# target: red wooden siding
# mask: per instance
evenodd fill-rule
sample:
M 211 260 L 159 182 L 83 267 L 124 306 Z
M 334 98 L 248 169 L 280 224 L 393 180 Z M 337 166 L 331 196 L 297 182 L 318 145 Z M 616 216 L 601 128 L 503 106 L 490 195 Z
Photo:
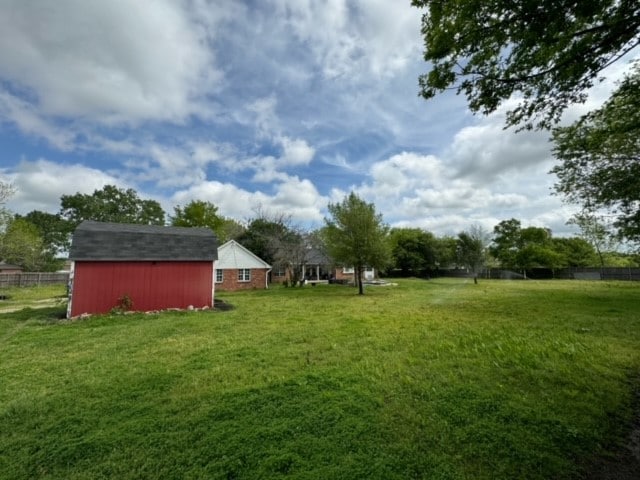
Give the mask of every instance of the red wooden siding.
M 133 303 L 133 310 L 144 311 L 172 308 L 186 308 L 191 305 L 197 308 L 205 306 L 211 307 L 213 300 L 213 262 L 154 262 L 150 261 L 130 262 L 101 262 L 79 261 L 75 263 L 72 291 L 71 317 L 87 313 L 106 313 L 117 306 L 120 297 L 127 294 Z

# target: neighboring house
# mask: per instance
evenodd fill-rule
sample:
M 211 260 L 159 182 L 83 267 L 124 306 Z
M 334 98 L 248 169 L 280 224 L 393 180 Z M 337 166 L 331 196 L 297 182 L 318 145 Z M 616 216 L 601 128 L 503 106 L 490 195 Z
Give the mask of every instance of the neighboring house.
M 288 269 L 282 265 L 275 264 L 271 275 L 274 283 L 278 283 L 293 282 L 292 276 L 295 277 L 295 281 L 303 280 L 307 283 L 329 283 L 333 264 L 329 257 L 320 250 L 316 248 L 308 248 L 304 256 L 304 263 L 291 265 Z
M 106 313 L 116 308 L 146 311 L 174 308 L 178 309 L 212 307 L 214 303 L 214 264 L 217 258 L 217 240 L 211 229 L 138 225 L 84 221 L 75 229 L 68 258 L 72 261 L 70 277 L 70 299 L 68 307 L 68 317 L 73 317 L 86 313 Z
M 341 283 L 346 283 L 355 284 L 355 267 L 335 267 L 333 277 L 336 282 Z M 362 274 L 362 279 L 364 282 L 376 280 L 376 274 L 375 269 L 368 267 L 364 267 Z
M 303 267 L 302 273 L 303 277 L 307 282 L 326 283 L 330 280 L 333 263 L 331 259 L 322 251 L 316 248 L 310 248 L 306 257 L 306 263 Z
M 268 277 L 271 270 L 271 266 L 246 248 L 234 240 L 230 240 L 218 248 L 218 261 L 216 264 L 215 277 L 216 287 L 221 290 L 230 291 L 245 289 L 263 289 L 268 288 Z
M 355 284 L 355 273 L 353 267 L 347 267 L 337 266 L 333 260 L 321 250 L 316 248 L 309 248 L 303 265 L 296 265 L 293 269 L 307 284 L 330 283 L 334 283 Z M 276 265 L 273 270 L 272 274 L 274 282 L 290 282 L 290 271 L 280 266 Z M 376 280 L 376 273 L 374 269 L 368 267 L 363 270 L 362 276 L 364 282 Z
M 19 266 L 5 263 L 4 262 L 0 262 L 0 274 L 14 274 L 21 273 L 23 272 L 23 268 Z

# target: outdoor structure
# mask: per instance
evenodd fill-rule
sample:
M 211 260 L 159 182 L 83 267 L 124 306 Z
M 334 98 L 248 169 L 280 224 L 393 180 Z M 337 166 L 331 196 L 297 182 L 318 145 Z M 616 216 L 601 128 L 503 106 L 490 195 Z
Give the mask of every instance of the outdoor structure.
M 306 263 L 302 267 L 302 276 L 306 283 L 328 283 L 331 278 L 331 273 L 333 262 L 323 251 L 315 248 L 310 248 L 306 256 Z
M 355 271 L 354 267 L 341 267 L 339 266 L 334 269 L 333 279 L 338 283 L 342 283 L 355 284 Z M 376 279 L 376 274 L 375 269 L 369 267 L 363 268 L 362 277 L 363 282 L 372 281 Z
M 215 280 L 217 288 L 221 290 L 230 291 L 244 289 L 264 289 L 268 288 L 268 277 L 271 270 L 271 266 L 246 248 L 234 240 L 230 240 L 218 248 L 218 260 L 215 271 Z
M 214 264 L 217 258 L 217 240 L 211 229 L 138 225 L 84 221 L 75 229 L 69 254 L 72 264 L 70 276 L 70 297 L 67 315 L 73 317 L 83 314 L 106 313 L 114 309 L 146 311 L 174 308 L 178 309 L 212 307 L 214 303 Z
M 326 284 L 330 283 L 355 284 L 355 269 L 351 267 L 336 266 L 336 263 L 325 253 L 321 250 L 316 248 L 309 248 L 306 254 L 302 265 L 294 265 L 293 271 L 301 278 L 290 279 L 291 271 L 281 266 L 276 265 L 272 273 L 274 283 L 282 283 L 302 280 L 306 284 Z M 362 276 L 363 282 L 374 281 L 377 277 L 375 269 L 367 267 L 363 269 Z
M 0 262 L 0 274 L 15 274 L 23 272 L 23 268 L 19 266 L 5 263 L 4 262 Z

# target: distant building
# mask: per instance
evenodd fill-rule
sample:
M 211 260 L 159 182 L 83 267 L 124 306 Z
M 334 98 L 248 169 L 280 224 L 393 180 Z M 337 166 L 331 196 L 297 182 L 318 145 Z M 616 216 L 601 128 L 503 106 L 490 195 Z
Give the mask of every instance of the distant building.
M 264 289 L 268 288 L 268 279 L 271 266 L 239 243 L 234 240 L 230 240 L 218 248 L 218 258 L 215 269 L 215 278 L 216 286 L 219 290 L 232 291 L 246 289 Z
M 20 266 L 9 264 L 2 262 L 0 262 L 0 274 L 11 274 L 22 273 L 24 269 Z

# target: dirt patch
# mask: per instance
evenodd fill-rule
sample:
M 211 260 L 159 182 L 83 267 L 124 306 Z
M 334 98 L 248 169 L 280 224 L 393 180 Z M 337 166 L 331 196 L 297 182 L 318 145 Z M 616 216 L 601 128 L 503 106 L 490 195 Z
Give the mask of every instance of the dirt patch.
M 36 309 L 47 308 L 56 306 L 60 304 L 60 300 L 54 299 L 45 299 L 43 300 L 39 300 L 33 303 L 29 304 L 14 305 L 9 307 L 0 308 L 0 314 L 14 312 L 22 310 L 27 308 Z

